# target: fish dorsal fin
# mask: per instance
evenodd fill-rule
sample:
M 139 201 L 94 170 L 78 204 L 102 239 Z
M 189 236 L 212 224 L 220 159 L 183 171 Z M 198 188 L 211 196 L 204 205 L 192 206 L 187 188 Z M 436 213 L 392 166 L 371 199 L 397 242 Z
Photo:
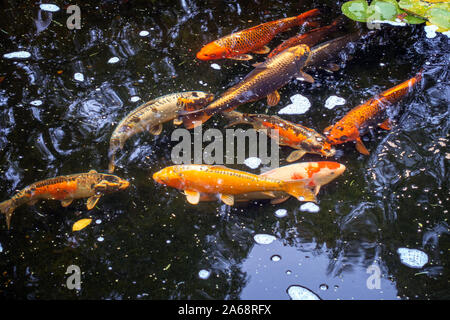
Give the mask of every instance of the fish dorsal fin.
M 287 162 L 293 162 L 300 159 L 302 157 L 306 154 L 306 151 L 302 149 L 298 150 L 296 150 L 292 152 L 291 153 L 286 159 Z
M 298 76 L 297 74 L 297 78 L 303 81 L 309 82 L 310 83 L 314 83 L 314 78 L 308 74 L 302 71 L 299 71 Z
M 267 46 L 265 45 L 261 47 L 251 51 L 254 53 L 257 54 L 268 54 L 270 52 L 270 48 Z
M 149 128 L 149 132 L 154 135 L 158 135 L 161 134 L 161 133 L 163 129 L 163 126 L 160 122 L 160 124 L 158 124 Z
M 248 54 L 244 54 L 240 55 L 231 57 L 228 58 L 230 59 L 242 61 L 247 61 L 253 59 L 253 56 L 252 56 Z
M 89 197 L 87 201 L 87 203 L 86 205 L 88 210 L 90 210 L 94 208 L 101 196 L 102 195 L 96 195 Z
M 97 171 L 93 169 L 92 169 L 87 173 L 97 173 Z
M 186 196 L 187 201 L 191 204 L 196 205 L 199 203 L 200 199 L 200 193 L 196 191 L 190 190 L 185 190 L 184 192 Z
M 276 90 L 268 95 L 267 96 L 267 102 L 269 106 L 274 106 L 278 104 L 280 100 L 280 95 L 277 90 Z
M 66 207 L 70 205 L 73 201 L 73 200 L 74 199 L 71 198 L 67 199 L 61 200 L 61 203 L 62 207 Z
M 271 200 L 270 203 L 275 205 L 278 204 L 282 203 L 289 199 L 290 197 L 291 196 L 287 196 L 283 197 L 274 199 Z
M 356 149 L 362 154 L 366 155 L 370 155 L 370 153 L 364 145 L 360 138 L 358 137 L 356 140 Z
M 220 198 L 226 205 L 233 206 L 235 201 L 234 200 L 234 196 L 232 195 L 221 194 L 220 197 Z

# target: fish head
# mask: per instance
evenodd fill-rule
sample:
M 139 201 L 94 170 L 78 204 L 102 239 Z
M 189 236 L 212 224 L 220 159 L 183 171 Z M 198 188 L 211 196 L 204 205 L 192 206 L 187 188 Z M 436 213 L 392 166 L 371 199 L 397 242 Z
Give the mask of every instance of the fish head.
M 326 157 L 330 157 L 335 155 L 336 151 L 334 147 L 332 147 L 329 141 L 326 140 L 328 139 L 320 134 L 316 133 L 308 137 L 304 143 L 301 143 L 306 145 L 306 149 L 310 151 L 311 152 L 319 154 Z
M 180 97 L 176 103 L 186 111 L 193 111 L 201 109 L 214 100 L 214 94 L 209 93 L 200 91 L 192 91 L 189 95 L 185 97 Z
M 346 166 L 337 162 L 329 161 L 321 161 L 312 163 L 317 166 L 316 170 L 309 170 L 311 173 L 311 178 L 315 185 L 322 186 L 330 182 L 342 174 L 343 174 L 346 169 Z
M 211 42 L 203 47 L 196 55 L 197 58 L 204 61 L 219 59 L 227 57 L 228 51 L 226 48 L 219 45 L 215 42 Z
M 166 185 L 172 187 L 179 189 L 183 189 L 184 183 L 183 175 L 181 171 L 178 166 L 171 166 L 163 169 L 153 174 L 153 179 L 160 184 Z
M 304 44 L 299 44 L 301 45 L 294 46 L 288 49 L 286 49 L 294 55 L 294 60 L 302 66 L 305 64 L 310 55 L 310 51 L 311 53 L 309 46 L 308 46 Z
M 338 122 L 337 124 L 328 127 L 324 130 L 324 134 L 329 144 L 334 145 L 341 144 L 346 142 L 355 140 L 359 137 L 359 133 L 358 129 L 354 126 L 347 126 Z
M 102 193 L 100 194 L 110 193 L 118 191 L 123 190 L 129 187 L 130 183 L 126 180 L 114 175 L 106 174 L 102 174 L 99 182 L 98 182 L 94 185 L 94 189 L 97 195 L 98 194 Z

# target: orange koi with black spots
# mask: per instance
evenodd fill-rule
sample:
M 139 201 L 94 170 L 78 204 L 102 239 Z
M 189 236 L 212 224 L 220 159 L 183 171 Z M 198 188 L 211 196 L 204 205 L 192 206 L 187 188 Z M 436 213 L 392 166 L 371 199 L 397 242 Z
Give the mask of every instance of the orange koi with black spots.
M 386 110 L 388 106 L 398 101 L 408 93 L 422 78 L 422 72 L 419 72 L 416 76 L 400 84 L 381 93 L 373 98 L 349 111 L 343 118 L 333 125 L 326 128 L 324 133 L 330 143 L 333 145 L 341 144 L 350 141 L 356 141 L 356 149 L 361 153 L 368 156 L 370 153 L 362 142 L 360 136 L 365 133 L 370 125 L 377 124 L 384 129 L 390 130 L 390 123 L 388 118 L 386 121 Z
M 249 60 L 253 57 L 245 53 L 252 52 L 262 54 L 268 53 L 271 50 L 265 46 L 270 41 L 279 33 L 287 30 L 295 26 L 300 25 L 305 23 L 307 19 L 314 17 L 320 13 L 318 9 L 313 9 L 295 17 L 291 17 L 269 22 L 225 36 L 206 45 L 196 54 L 197 58 L 201 60 L 210 60 L 226 58 L 240 60 Z

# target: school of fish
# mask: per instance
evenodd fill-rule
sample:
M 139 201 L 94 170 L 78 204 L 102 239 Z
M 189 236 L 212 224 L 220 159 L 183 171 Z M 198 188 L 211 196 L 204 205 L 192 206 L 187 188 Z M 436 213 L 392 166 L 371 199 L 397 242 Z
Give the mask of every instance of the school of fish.
M 241 113 L 234 110 L 240 106 L 266 98 L 268 106 L 275 107 L 281 100 L 279 90 L 295 78 L 310 83 L 316 81 L 307 71 L 318 67 L 332 72 L 338 70 L 340 53 L 350 44 L 354 46 L 359 39 L 372 33 L 360 31 L 346 34 L 324 42 L 345 25 L 345 18 L 339 17 L 329 25 L 319 27 L 314 19 L 320 16 L 319 9 L 313 9 L 297 16 L 267 22 L 224 36 L 205 45 L 196 54 L 196 58 L 202 61 L 229 59 L 244 61 L 254 58 L 248 53 L 268 54 L 265 61 L 254 64 L 253 69 L 241 81 L 227 89 L 215 99 L 213 94 L 201 91 L 176 92 L 152 99 L 131 111 L 118 123 L 111 135 L 108 154 L 109 162 L 109 174 L 93 171 L 56 177 L 32 183 L 14 194 L 11 198 L 0 203 L 0 211 L 5 215 L 7 228 L 11 227 L 11 218 L 14 211 L 24 204 L 33 205 L 40 200 L 58 200 L 64 208 L 77 199 L 87 198 L 86 210 L 92 210 L 103 195 L 128 189 L 130 182 L 112 174 L 115 169 L 117 151 L 124 148 L 125 142 L 136 134 L 146 131 L 154 135 L 161 135 L 163 124 L 172 121 L 174 125 L 182 125 L 190 129 L 202 124 L 215 115 L 221 115 L 229 121 L 228 127 L 240 124 L 249 125 L 277 140 L 280 146 L 287 146 L 294 149 L 286 159 L 287 163 L 297 161 L 307 153 L 315 154 L 328 159 L 336 155 L 335 146 L 348 142 L 354 141 L 359 152 L 365 155 L 370 153 L 361 140 L 361 136 L 377 125 L 384 129 L 390 130 L 394 119 L 389 119 L 387 110 L 419 84 L 422 78 L 422 71 L 410 79 L 382 92 L 364 103 L 348 111 L 342 118 L 323 130 L 323 134 L 311 128 L 273 115 Z M 320 189 L 344 173 L 346 168 L 343 164 L 333 161 L 311 161 L 291 164 L 270 170 L 259 175 L 218 165 L 186 164 L 169 166 L 151 174 L 155 183 L 181 190 L 189 204 L 197 205 L 203 202 L 220 201 L 230 206 L 251 201 L 269 200 L 274 205 L 293 197 L 300 201 L 316 202 Z M 267 44 L 281 33 L 297 27 L 315 28 L 290 38 L 271 51 Z

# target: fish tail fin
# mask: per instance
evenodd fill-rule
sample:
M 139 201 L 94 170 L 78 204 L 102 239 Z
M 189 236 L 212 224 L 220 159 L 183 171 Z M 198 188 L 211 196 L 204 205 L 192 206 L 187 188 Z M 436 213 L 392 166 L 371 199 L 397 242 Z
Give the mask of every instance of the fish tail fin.
M 206 111 L 203 109 L 199 110 L 190 112 L 180 112 L 179 114 L 182 119 L 184 125 L 186 129 L 191 129 L 196 127 L 207 121 L 212 115 L 208 115 Z
M 310 188 L 307 187 L 307 181 L 304 179 L 300 180 L 289 180 L 285 182 L 285 187 L 284 191 L 290 195 L 296 198 L 301 201 L 308 201 L 317 202 L 316 198 L 313 192 Z
M 320 14 L 320 10 L 316 8 L 311 10 L 310 10 L 303 13 L 297 16 L 296 19 L 299 25 L 300 25 L 306 22 L 307 19 L 314 17 Z
M 10 228 L 10 223 L 12 214 L 15 208 L 13 204 L 13 201 L 14 200 L 10 199 L 0 203 L 0 210 L 4 215 L 5 213 L 7 227 Z
M 224 127 L 227 128 L 239 124 L 243 124 L 248 123 L 248 121 L 245 117 L 244 114 L 236 111 L 230 111 L 228 112 L 222 112 L 222 115 L 230 122 Z

